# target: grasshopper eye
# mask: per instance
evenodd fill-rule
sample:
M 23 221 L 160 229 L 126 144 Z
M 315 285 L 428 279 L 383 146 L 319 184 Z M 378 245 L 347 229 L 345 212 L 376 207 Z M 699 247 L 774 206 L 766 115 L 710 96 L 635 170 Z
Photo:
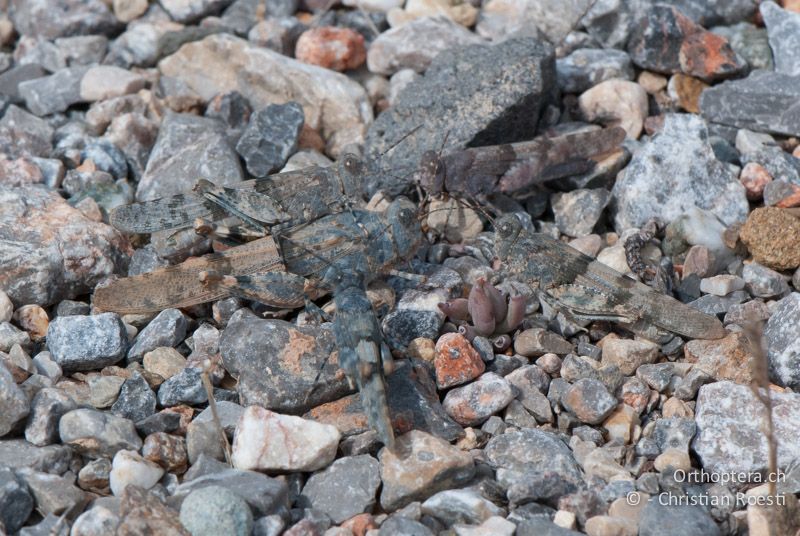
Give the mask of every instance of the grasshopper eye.
M 348 154 L 344 156 L 344 161 L 343 163 L 346 170 L 352 173 L 357 173 L 360 169 L 362 164 L 359 158 L 352 154 Z

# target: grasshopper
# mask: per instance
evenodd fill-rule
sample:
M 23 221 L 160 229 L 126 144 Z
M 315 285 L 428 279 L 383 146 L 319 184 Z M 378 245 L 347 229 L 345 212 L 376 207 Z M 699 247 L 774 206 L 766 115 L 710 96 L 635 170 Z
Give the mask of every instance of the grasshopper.
M 503 263 L 506 277 L 527 284 L 536 290 L 542 299 L 561 307 L 575 316 L 593 320 L 608 320 L 621 323 L 628 329 L 649 339 L 657 340 L 667 331 L 690 338 L 717 339 L 726 336 L 726 331 L 719 320 L 694 309 L 646 285 L 627 277 L 567 245 L 547 235 L 526 230 L 513 213 L 499 219 L 495 224 L 495 245 L 497 258 Z

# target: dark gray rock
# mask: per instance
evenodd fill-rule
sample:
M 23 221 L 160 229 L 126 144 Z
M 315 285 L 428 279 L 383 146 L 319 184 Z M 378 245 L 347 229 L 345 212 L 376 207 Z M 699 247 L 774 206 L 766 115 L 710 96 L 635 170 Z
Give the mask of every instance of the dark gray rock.
M 168 266 L 169 262 L 158 256 L 152 245 L 148 244 L 147 246 L 135 250 L 128 268 L 128 276 L 132 276 L 150 272 Z
M 625 51 L 612 49 L 592 49 L 585 48 L 576 50 L 567 56 L 556 60 L 556 69 L 559 88 L 565 93 L 581 93 L 603 81 L 614 78 L 632 80 L 634 76 L 634 70 L 629 56 Z
M 36 446 L 46 446 L 59 441 L 59 433 L 58 426 L 60 418 L 66 413 L 76 408 L 74 400 L 62 391 L 55 388 L 43 388 L 35 396 L 31 404 L 31 410 L 25 430 L 25 437 L 27 441 Z
M 35 79 L 20 83 L 18 87 L 21 96 L 25 101 L 27 108 L 36 115 L 41 116 L 64 111 L 72 105 L 81 102 L 80 89 L 81 81 L 88 68 L 80 66 L 62 69 L 49 76 Z
M 217 534 L 225 534 L 233 536 L 250 536 L 253 523 L 252 514 L 248 505 L 239 495 L 228 489 L 218 486 L 210 486 L 194 490 L 186 497 L 181 506 L 180 516 L 181 524 L 189 530 L 193 536 L 213 536 Z
M 9 322 L 0 322 L 0 352 L 8 353 L 14 345 L 19 345 L 24 349 L 30 348 L 31 344 L 30 335 L 25 331 L 21 330 Z
M 81 152 L 81 160 L 91 159 L 95 164 L 97 169 L 109 173 L 115 179 L 124 179 L 128 177 L 128 166 L 126 156 L 120 149 L 109 140 L 101 138 L 88 140 Z
M 610 200 L 610 194 L 608 190 L 602 188 L 598 189 L 579 189 L 566 193 L 557 193 L 552 195 L 551 202 L 555 218 L 555 222 L 561 233 L 571 237 L 580 237 L 590 234 L 599 220 Z
M 285 104 L 273 104 L 251 115 L 249 123 L 242 134 L 236 146 L 236 150 L 246 162 L 247 169 L 252 176 L 259 177 L 264 177 L 281 169 L 285 164 L 290 155 L 296 151 L 298 139 L 304 123 L 304 114 L 303 109 L 297 102 L 290 102 Z
M 70 478 L 36 471 L 27 468 L 19 470 L 18 474 L 25 482 L 36 501 L 37 510 L 46 515 L 49 514 L 60 515 L 75 508 L 85 502 L 85 495 L 83 491 L 72 483 Z
M 62 474 L 68 470 L 73 457 L 73 451 L 66 445 L 50 445 L 43 447 L 37 447 L 22 439 L 10 439 L 8 440 L 0 440 L 0 465 L 14 469 L 29 467 L 35 470 L 57 474 Z
M 711 28 L 712 32 L 727 39 L 732 49 L 740 56 L 746 60 L 751 69 L 757 69 L 774 70 L 773 55 L 769 43 L 766 29 L 757 27 L 753 24 L 748 22 L 742 22 L 731 26 L 720 26 Z
M 156 403 L 156 396 L 141 373 L 134 371 L 128 379 L 123 383 L 116 401 L 111 407 L 111 413 L 138 423 L 155 413 Z
M 707 314 L 714 315 L 721 313 L 726 313 L 732 306 L 740 304 L 750 299 L 750 296 L 745 290 L 735 291 L 726 296 L 705 295 L 689 303 L 689 306 Z
M 434 536 L 435 533 L 425 525 L 415 520 L 406 517 L 402 517 L 397 515 L 393 515 L 388 518 L 381 526 L 377 536 Z
M 191 367 L 187 367 L 177 374 L 171 377 L 161 384 L 158 391 L 158 398 L 159 404 L 163 407 L 169 407 L 182 404 L 194 405 L 203 403 L 208 400 L 206 391 L 202 383 L 201 373 L 198 369 Z
M 141 201 L 182 193 L 191 189 L 199 179 L 207 179 L 223 187 L 241 181 L 242 175 L 238 157 L 227 141 L 224 125 L 217 120 L 186 114 L 168 113 L 161 125 L 158 136 L 137 189 L 136 198 Z
M 205 112 L 205 116 L 220 121 L 225 125 L 227 138 L 231 146 L 235 146 L 249 122 L 252 114 L 252 109 L 247 99 L 240 93 L 236 91 L 232 91 L 215 97 L 208 105 Z
M 119 316 L 115 313 L 103 313 L 95 316 L 70 316 L 56 317 L 49 325 L 47 333 L 47 344 L 53 358 L 66 372 L 100 369 L 118 362 L 123 358 L 128 348 L 127 332 Z
M 426 310 L 402 309 L 393 311 L 384 317 L 382 324 L 383 334 L 388 345 L 395 349 L 405 349 L 412 340 L 420 337 L 425 338 L 436 339 L 443 323 L 443 316 L 440 312 Z
M 620 49 L 624 48 L 633 29 L 635 23 L 639 18 L 648 4 L 645 0 L 596 0 L 591 6 L 581 21 L 588 34 L 603 45 L 607 49 Z
M 507 475 L 513 478 L 514 473 L 521 475 L 526 471 L 543 473 L 555 472 L 568 481 L 578 485 L 582 483 L 582 477 L 580 469 L 569 448 L 554 434 L 539 430 L 528 429 L 517 432 L 509 432 L 491 439 L 486 446 L 485 453 L 489 464 L 496 469 L 504 469 L 508 471 Z
M 752 296 L 763 298 L 771 298 L 780 297 L 788 293 L 790 289 L 788 284 L 781 274 L 771 269 L 754 262 L 744 265 L 742 273 L 743 278 Z
M 24 481 L 16 475 L 12 469 L 7 467 L 0 467 L 0 527 L 12 534 L 21 528 L 33 510 L 34 505 L 34 501 Z
M 669 536 L 677 534 L 689 536 L 717 536 L 721 534 L 720 530 L 710 515 L 700 506 L 681 505 L 675 506 L 660 504 L 656 498 L 650 500 L 641 512 L 639 522 L 639 536 Z
M 700 107 L 702 115 L 710 121 L 752 130 L 792 136 L 800 136 L 800 77 L 771 71 L 757 70 L 744 79 L 725 82 L 705 90 L 700 96 Z
M 539 517 L 523 521 L 518 524 L 515 533 L 516 536 L 579 536 L 583 533 L 564 528 L 543 517 Z
M 615 208 L 614 224 L 619 232 L 634 227 L 639 228 L 653 218 L 663 221 L 672 221 L 695 206 L 710 211 L 727 224 L 745 220 L 749 210 L 744 188 L 738 181 L 736 171 L 717 160 L 708 141 L 708 133 L 705 122 L 696 116 L 671 114 L 666 117 L 662 132 L 636 152 L 622 177 L 616 182 L 612 191 Z
M 796 53 L 800 43 L 800 14 L 780 7 L 773 1 L 767 1 L 760 4 L 759 9 L 764 21 L 769 37 L 769 44 L 772 50 L 776 72 L 789 75 L 800 75 L 800 59 Z
M 778 383 L 796 389 L 800 388 L 800 293 L 794 292 L 779 301 L 766 325 L 764 333 L 767 343 L 767 349 L 771 378 Z
M 656 443 L 662 452 L 668 449 L 677 449 L 688 452 L 689 445 L 696 432 L 696 425 L 693 419 L 674 417 L 672 418 L 663 418 L 656 421 L 655 429 L 653 431 L 652 438 Z
M 159 347 L 174 347 L 181 343 L 185 338 L 188 325 L 188 318 L 179 309 L 165 309 L 156 316 L 137 336 L 127 355 L 128 361 L 141 361 L 145 353 L 149 352 Z
M 675 373 L 674 365 L 671 363 L 659 363 L 657 364 L 649 364 L 641 365 L 636 372 L 636 377 L 645 382 L 651 388 L 661 393 L 666 389 Z
M 47 39 L 76 35 L 101 34 L 111 34 L 120 27 L 120 23 L 113 15 L 109 6 L 101 0 L 12 0 L 10 14 L 18 34 Z
M 10 105 L 0 121 L 0 150 L 11 158 L 15 158 L 27 154 L 45 157 L 49 156 L 52 150 L 52 145 L 54 130 L 47 122 L 33 115 L 14 105 Z
M 91 409 L 77 409 L 64 414 L 59 421 L 59 433 L 62 442 L 73 447 L 79 453 L 90 458 L 105 457 L 111 458 L 118 451 L 123 449 L 136 451 L 142 446 L 142 442 L 137 434 L 133 424 L 130 420 L 115 416 L 111 414 Z
M 376 500 L 376 493 L 380 483 L 379 462 L 368 454 L 339 459 L 323 471 L 317 472 L 310 477 L 303 488 L 297 504 L 302 507 L 314 508 L 328 515 L 334 523 L 339 524 L 355 515 L 370 511 Z
M 0 414 L 0 438 L 13 430 L 30 412 L 30 403 L 26 395 L 15 382 L 13 377 L 4 364 L 0 360 L 0 406 L 3 410 Z
M 495 144 L 530 138 L 535 134 L 542 110 L 555 99 L 555 68 L 552 49 L 533 39 L 512 39 L 494 46 L 477 45 L 445 51 L 433 61 L 423 77 L 409 84 L 391 108 L 377 118 L 368 131 L 365 152 L 370 171 L 367 188 L 370 193 L 382 188 L 392 195 L 407 190 L 411 182 L 399 179 L 418 166 L 424 151 L 439 148 L 444 151 L 463 147 Z M 393 173 L 381 172 L 388 169 Z
M 159 432 L 171 433 L 176 431 L 180 426 L 181 417 L 179 413 L 162 411 L 151 415 L 135 423 L 136 430 L 141 436 L 145 437 L 151 434 Z
M 237 388 L 243 406 L 257 404 L 279 412 L 298 413 L 320 404 L 339 398 L 350 391 L 345 376 L 337 373 L 339 369 L 338 363 L 327 361 L 335 348 L 335 340 L 330 326 L 314 327 L 298 327 L 282 320 L 265 320 L 257 317 L 247 310 L 239 309 L 231 318 L 220 338 L 220 351 L 226 369 L 239 377 Z M 318 381 L 314 381 L 321 369 Z
M 25 64 L 20 64 L 13 67 L 0 74 L 0 94 L 7 96 L 12 103 L 20 103 L 22 98 L 19 92 L 18 85 L 23 82 L 47 76 L 47 71 L 40 65 L 36 63 L 29 63 Z

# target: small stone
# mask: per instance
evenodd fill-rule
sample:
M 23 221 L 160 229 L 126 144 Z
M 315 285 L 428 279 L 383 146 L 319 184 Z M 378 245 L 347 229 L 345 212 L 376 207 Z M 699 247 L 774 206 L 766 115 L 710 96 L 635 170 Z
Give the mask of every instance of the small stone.
M 554 43 L 560 43 L 578 24 L 592 4 L 586 0 L 572 0 L 565 2 L 554 1 L 543 4 L 535 0 L 491 0 L 484 5 L 480 13 L 476 29 L 481 36 L 497 41 L 504 39 L 511 35 L 530 35 Z
M 126 330 L 119 316 L 115 313 L 103 313 L 92 316 L 76 316 L 56 317 L 49 325 L 47 333 L 47 344 L 52 356 L 65 372 L 99 369 L 117 363 L 123 358 L 128 347 Z
M 794 51 L 799 44 L 798 37 L 800 33 L 800 13 L 793 12 L 780 7 L 774 2 L 768 1 L 760 4 L 759 9 L 764 21 L 769 38 L 769 43 L 773 53 L 776 72 L 784 73 L 790 75 L 800 75 L 800 63 Z
M 246 408 L 239 422 L 234 439 L 232 460 L 235 468 L 245 470 L 282 471 L 313 471 L 327 466 L 333 461 L 341 435 L 335 427 L 303 419 L 298 417 L 278 414 L 256 406 Z
M 201 379 L 201 373 L 197 368 L 189 367 L 182 370 L 180 373 L 173 376 L 160 385 L 158 392 L 158 402 L 163 407 L 170 407 L 183 404 L 192 405 L 200 404 L 207 401 L 208 397 L 207 393 Z
M 77 409 L 64 414 L 59 421 L 59 433 L 62 442 L 71 446 L 78 452 L 88 457 L 92 458 L 104 456 L 110 457 L 120 450 L 125 449 L 137 451 L 143 443 L 137 434 L 131 421 L 106 413 L 91 409 Z
M 145 86 L 145 79 L 140 75 L 121 68 L 109 65 L 93 66 L 84 74 L 80 82 L 80 100 L 87 102 L 99 101 L 137 92 Z
M 459 486 L 470 480 L 476 470 L 471 456 L 441 439 L 420 431 L 415 430 L 397 438 L 397 444 L 394 450 L 384 449 L 379 453 L 381 476 L 383 483 L 380 499 L 381 506 L 388 511 L 399 509 L 416 500 L 423 500 L 441 490 Z
M 366 61 L 366 50 L 363 36 L 352 29 L 326 26 L 309 29 L 302 33 L 297 41 L 295 49 L 295 56 L 299 61 L 338 71 L 342 71 L 356 69 Z
M 144 369 L 150 373 L 157 374 L 163 378 L 168 379 L 182 371 L 186 365 L 186 358 L 172 347 L 158 347 L 151 351 L 144 354 L 143 361 Z
M 450 390 L 445 397 L 442 405 L 449 416 L 463 426 L 478 426 L 492 415 L 505 408 L 514 398 L 514 393 L 510 384 L 506 379 L 492 372 L 488 372 L 479 377 L 476 381 L 465 386 Z
M 427 224 L 430 229 L 449 242 L 454 243 L 459 243 L 475 237 L 483 231 L 483 223 L 476 211 L 464 205 L 455 199 L 449 199 L 439 200 L 435 199 L 430 202 Z
M 754 262 L 745 265 L 742 272 L 742 276 L 751 295 L 756 297 L 767 298 L 781 297 L 790 291 L 788 284 L 781 274 L 771 269 Z
M 78 474 L 77 484 L 83 489 L 89 491 L 100 494 L 106 494 L 110 493 L 109 482 L 109 477 L 111 469 L 111 461 L 106 458 L 100 458 L 90 461 L 84 465 Z
M 8 322 L 12 319 L 14 308 L 12 303 L 8 296 L 4 291 L 0 290 L 0 323 L 4 322 Z
M 161 347 L 174 347 L 181 343 L 185 338 L 188 322 L 187 318 L 179 309 L 166 309 L 161 312 L 139 333 L 127 355 L 129 361 L 140 361 L 146 353 Z
M 437 339 L 443 322 L 443 316 L 441 312 L 435 311 L 408 309 L 398 309 L 386 315 L 382 321 L 382 330 L 387 343 L 390 347 L 399 349 L 404 348 L 413 340 L 419 338 Z
M 636 372 L 636 377 L 642 380 L 651 388 L 659 392 L 665 391 L 675 373 L 675 369 L 673 363 L 658 363 L 656 364 L 648 364 L 640 366 Z
M 122 386 L 125 382 L 125 378 L 118 376 L 93 376 L 88 379 L 88 383 L 90 391 L 90 402 L 93 407 L 100 409 L 110 407 L 117 399 Z
M 500 516 L 504 514 L 503 510 L 474 490 L 459 489 L 441 491 L 427 499 L 422 505 L 422 512 L 439 520 L 447 526 L 451 526 L 457 523 L 465 523 L 476 524 L 481 523 L 494 516 Z
M 578 102 L 582 113 L 588 121 L 595 121 L 608 125 L 618 125 L 625 129 L 628 138 L 637 140 L 641 132 L 644 121 L 648 114 L 648 103 L 647 94 L 642 87 L 635 83 L 627 80 L 614 79 L 602 82 L 583 93 L 580 97 Z
M 377 490 L 380 485 L 379 462 L 369 455 L 359 455 L 339 459 L 326 469 L 311 476 L 306 483 L 298 500 L 301 506 L 316 509 L 328 515 L 334 523 L 339 524 L 356 515 L 371 511 L 375 503 Z
M 190 23 L 198 20 L 204 17 L 218 12 L 230 3 L 223 0 L 161 0 L 161 5 L 171 18 L 177 22 L 184 23 Z
M 544 329 L 538 328 L 530 328 L 519 333 L 514 340 L 514 349 L 516 353 L 528 357 L 537 357 L 549 353 L 559 354 L 563 355 L 573 351 L 574 348 L 572 344 L 561 337 Z
M 35 395 L 31 404 L 31 412 L 25 430 L 25 437 L 27 441 L 36 446 L 43 446 L 59 442 L 59 437 L 58 427 L 60 418 L 66 413 L 76 408 L 75 402 L 68 396 L 58 389 L 52 388 L 44 388 Z
M 679 534 L 689 536 L 720 536 L 720 530 L 712 518 L 703 507 L 686 505 L 671 505 L 667 503 L 662 504 L 656 499 L 650 499 L 642 511 L 640 517 L 639 536 L 668 536 L 674 534 Z
M 567 56 L 556 60 L 556 67 L 559 87 L 566 93 L 581 93 L 602 82 L 612 79 L 620 79 L 629 80 L 633 79 L 634 73 L 630 58 L 626 52 L 613 49 L 594 49 L 582 48 L 576 50 Z
M 192 491 L 184 500 L 181 506 L 180 515 L 181 523 L 195 536 L 212 536 L 218 534 L 222 534 L 238 536 L 250 536 L 253 525 L 253 520 L 251 510 L 245 501 L 236 494 L 225 488 L 213 485 Z
M 1 360 L 0 363 L 0 405 L 4 409 L 0 414 L 0 437 L 4 436 L 13 430 L 30 412 L 30 403 L 26 395 L 15 382 L 13 377 Z
M 671 471 L 682 471 L 687 472 L 691 470 L 691 461 L 688 453 L 680 449 L 669 448 L 654 459 L 654 466 L 656 470 L 660 472 Z
M 620 393 L 620 397 L 623 403 L 635 409 L 638 414 L 641 414 L 647 406 L 650 398 L 650 389 L 644 381 L 636 377 L 627 380 L 622 386 Z
M 680 418 L 694 418 L 694 412 L 687 403 L 676 396 L 672 396 L 663 404 L 662 413 L 664 418 L 671 418 L 675 417 Z
M 126 23 L 130 22 L 144 14 L 148 7 L 148 0 L 114 0 L 112 5 L 115 17 L 121 22 Z
M 739 179 L 746 190 L 747 198 L 752 201 L 758 201 L 763 197 L 764 189 L 773 179 L 768 170 L 758 163 L 752 162 L 748 162 L 744 167 L 740 173 Z
M 606 430 L 609 440 L 618 440 L 625 444 L 630 444 L 634 434 L 634 427 L 639 424 L 639 419 L 638 412 L 632 407 L 626 404 L 621 404 L 607 417 L 602 426 Z
M 122 385 L 117 399 L 111 408 L 111 413 L 124 418 L 137 422 L 155 413 L 156 403 L 156 396 L 150 388 L 146 380 L 140 373 L 135 371 L 131 375 Z
M 105 534 L 114 534 L 120 521 L 119 517 L 109 509 L 103 506 L 95 505 L 81 514 L 76 518 L 71 530 L 71 535 L 73 532 L 75 536 L 99 536 Z
M 680 73 L 676 73 L 670 78 L 668 86 L 668 93 L 671 99 L 681 108 L 691 113 L 700 114 L 699 100 L 702 93 L 709 85 L 695 78 Z
M 725 296 L 735 291 L 744 289 L 745 281 L 741 278 L 737 276 L 727 274 L 723 274 L 700 280 L 700 290 L 705 293 L 712 294 L 719 296 Z
M 463 335 L 456 333 L 449 333 L 441 336 L 435 345 L 436 357 L 434 363 L 436 371 L 436 382 L 438 388 L 443 389 L 462 384 L 478 377 L 485 371 L 485 364 L 478 353 Z
M 36 502 L 37 509 L 45 515 L 49 514 L 60 515 L 86 503 L 86 497 L 83 491 L 73 484 L 69 477 L 62 477 L 58 475 L 39 472 L 27 468 L 19 470 L 19 474 L 27 485 Z
M 252 114 L 249 121 L 236 146 L 236 150 L 245 161 L 249 172 L 256 177 L 264 177 L 282 168 L 291 154 L 296 150 L 299 136 L 304 123 L 304 115 L 302 107 L 297 102 L 291 102 L 284 104 L 273 104 Z
M 16 475 L 13 469 L 6 467 L 0 467 L 0 506 L 0 522 L 3 528 L 11 533 L 13 533 L 20 529 L 28 518 L 34 507 L 34 501 L 25 483 L 20 477 Z
M 145 489 L 149 489 L 155 485 L 161 478 L 165 471 L 156 464 L 141 457 L 137 452 L 129 450 L 119 450 L 114 456 L 110 473 L 109 478 L 110 489 L 115 496 L 121 496 L 127 486 L 132 485 Z
M 767 342 L 767 353 L 771 378 L 778 383 L 796 389 L 800 388 L 800 334 L 800 293 L 794 292 L 777 302 L 772 315 L 768 321 L 764 330 L 764 336 Z
M 470 27 L 474 25 L 479 10 L 469 4 L 461 3 L 457 0 L 410 0 L 405 3 L 404 9 L 400 10 L 400 6 L 393 6 L 394 9 L 388 9 L 387 18 L 390 26 L 397 27 L 417 19 L 441 15 L 445 16 L 466 27 Z M 364 1 L 358 3 L 363 5 Z
M 551 196 L 551 204 L 555 217 L 555 222 L 559 230 L 565 235 L 575 237 L 584 236 L 590 234 L 600 218 L 610 199 L 609 191 L 600 187 L 599 189 L 580 189 L 565 193 L 556 193 Z
M 501 516 L 491 516 L 478 526 L 469 526 L 457 524 L 453 526 L 456 536 L 487 536 L 491 535 L 500 536 L 513 536 L 517 528 L 515 524 L 507 520 Z
M 586 522 L 584 528 L 588 536 L 638 536 L 638 526 L 634 521 L 624 518 L 602 515 L 589 518 Z
M 560 369 L 562 364 L 562 360 L 555 354 L 551 353 L 547 353 L 538 358 L 535 363 L 540 368 L 545 372 L 549 374 L 554 374 L 558 373 Z
M 571 386 L 564 394 L 561 399 L 562 405 L 576 416 L 583 422 L 590 424 L 599 424 L 617 407 L 617 401 L 608 391 L 601 381 L 590 379 L 581 379 Z
M 42 116 L 65 111 L 72 105 L 81 102 L 80 88 L 82 79 L 88 67 L 78 66 L 58 70 L 52 75 L 19 83 L 19 91 L 26 104 L 27 109 L 36 115 Z
M 121 521 L 116 533 L 123 534 L 174 534 L 178 536 L 189 536 L 189 532 L 184 528 L 178 520 L 177 512 L 163 504 L 161 500 L 153 493 L 133 485 L 127 487 L 122 495 L 119 507 Z
M 646 340 L 633 340 L 607 337 L 603 342 L 602 351 L 602 359 L 601 363 L 604 365 L 616 365 L 619 369 L 621 373 L 627 376 L 635 374 L 636 371 L 641 365 L 654 363 L 657 359 L 659 355 L 659 346 Z
M 418 338 L 413 340 L 412 340 L 408 346 L 408 352 L 410 357 L 422 360 L 432 364 L 437 355 L 435 348 L 436 344 L 433 340 L 426 338 Z
M 62 368 L 52 359 L 52 355 L 47 351 L 42 351 L 33 358 L 33 364 L 36 369 L 36 373 L 48 378 L 54 382 L 58 382 L 62 377 Z
M 731 333 L 722 339 L 714 340 L 691 340 L 683 347 L 687 362 L 695 363 L 695 369 L 699 369 L 711 376 L 718 381 L 728 380 L 745 385 L 750 385 L 754 380 L 753 373 L 757 358 L 753 353 L 751 345 L 743 333 Z
M 736 324 L 742 326 L 750 323 L 763 321 L 769 319 L 771 315 L 769 308 L 761 299 L 756 299 L 740 304 L 731 305 L 724 317 L 724 324 Z

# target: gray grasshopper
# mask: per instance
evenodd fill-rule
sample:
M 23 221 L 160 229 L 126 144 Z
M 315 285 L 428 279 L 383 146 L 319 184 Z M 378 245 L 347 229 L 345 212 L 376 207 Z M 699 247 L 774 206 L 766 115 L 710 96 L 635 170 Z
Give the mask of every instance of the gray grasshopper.
M 516 215 L 510 214 L 499 219 L 495 224 L 495 241 L 496 255 L 503 264 L 505 275 L 509 278 L 527 284 L 536 290 L 542 299 L 566 310 L 577 317 L 615 321 L 621 323 L 628 329 L 647 338 L 658 340 L 665 330 L 688 338 L 717 339 L 726 336 L 726 331 L 719 320 L 694 309 L 637 281 L 629 278 L 567 245 L 547 235 L 526 230 Z

